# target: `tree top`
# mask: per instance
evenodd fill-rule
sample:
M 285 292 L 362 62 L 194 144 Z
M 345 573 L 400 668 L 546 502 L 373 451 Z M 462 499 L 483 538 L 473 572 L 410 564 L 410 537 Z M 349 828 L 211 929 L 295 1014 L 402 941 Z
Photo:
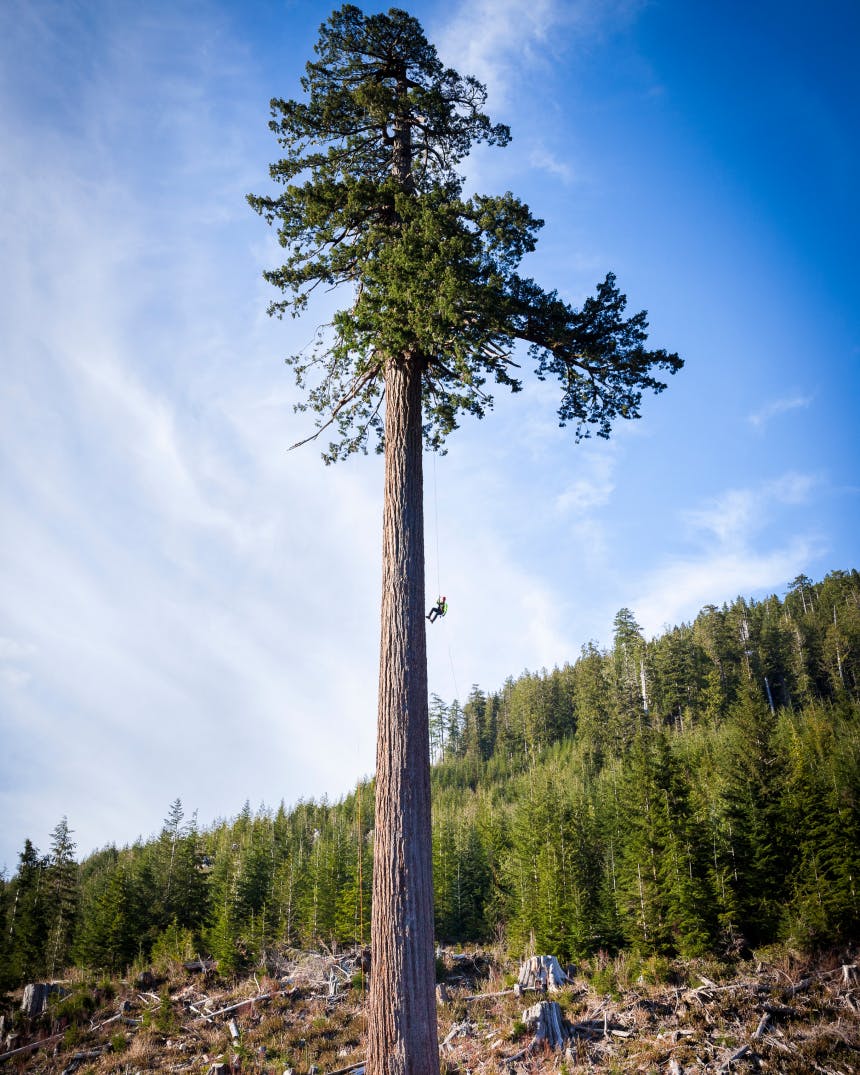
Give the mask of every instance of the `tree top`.
M 324 457 L 329 462 L 365 448 L 375 432 L 381 450 L 385 376 L 389 363 L 418 363 L 422 372 L 425 442 L 438 450 L 464 412 L 482 416 L 493 403 L 486 384 L 490 379 L 516 392 L 521 386 L 512 354 L 517 341 L 527 342 L 539 378 L 554 374 L 561 380 L 560 425 L 574 424 L 576 437 L 607 436 L 615 417 L 638 418 L 642 392 L 666 387 L 652 375 L 655 368 L 674 372 L 683 364 L 677 355 L 645 349 L 647 321 L 644 311 L 625 320 L 626 301 L 610 272 L 579 311 L 516 271 L 523 256 L 534 249 L 540 222 L 514 194 L 464 196 L 458 166 L 474 144 L 504 145 L 511 139 L 508 127 L 491 123 L 484 111 L 487 90 L 480 82 L 444 66 L 415 18 L 398 8 L 370 16 L 348 3 L 321 25 L 314 59 L 306 65 L 302 100 L 272 99 L 270 125 L 285 155 L 270 166 L 271 179 L 283 189 L 276 195 L 248 195 L 249 204 L 276 228 L 286 261 L 263 274 L 282 294 L 268 309 L 275 316 L 303 314 L 315 289 L 335 290 L 347 300 L 328 323 L 318 328 L 311 346 L 287 359 L 306 395 L 297 408 L 318 414 L 316 438 L 326 429 L 337 434 Z

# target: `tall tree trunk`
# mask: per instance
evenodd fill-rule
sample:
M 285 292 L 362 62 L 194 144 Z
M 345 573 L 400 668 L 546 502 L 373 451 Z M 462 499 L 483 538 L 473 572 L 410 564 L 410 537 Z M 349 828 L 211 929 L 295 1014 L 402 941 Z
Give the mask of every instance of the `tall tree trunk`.
M 439 1061 L 436 1020 L 431 841 L 429 744 L 425 618 L 421 392 L 422 367 L 415 355 L 389 362 L 386 372 L 385 465 L 383 524 L 383 569 L 373 885 L 371 994 L 368 1034 L 368 1075 L 438 1075 Z

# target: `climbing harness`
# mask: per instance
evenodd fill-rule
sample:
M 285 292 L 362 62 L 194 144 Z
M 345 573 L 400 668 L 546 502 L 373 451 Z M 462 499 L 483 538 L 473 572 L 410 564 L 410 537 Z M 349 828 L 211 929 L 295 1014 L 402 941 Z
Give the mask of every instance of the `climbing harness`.
M 431 609 L 426 618 L 432 623 L 438 618 L 446 616 L 448 605 L 445 595 L 438 597 L 435 606 Z

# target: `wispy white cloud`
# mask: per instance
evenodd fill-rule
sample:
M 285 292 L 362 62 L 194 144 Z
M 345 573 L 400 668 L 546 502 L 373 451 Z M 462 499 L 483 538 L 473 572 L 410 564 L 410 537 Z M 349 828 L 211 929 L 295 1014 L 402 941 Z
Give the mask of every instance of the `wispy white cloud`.
M 530 164 L 535 168 L 543 171 L 567 184 L 571 183 L 575 177 L 574 169 L 569 162 L 562 159 L 543 146 L 534 147 L 529 155 Z
M 786 505 L 800 505 L 808 503 L 814 494 L 823 487 L 825 480 L 822 475 L 797 472 L 790 472 L 764 486 L 766 495 L 772 498 L 776 503 Z
M 503 104 L 516 96 L 525 73 L 549 69 L 551 63 L 575 41 L 600 34 L 625 22 L 641 5 L 635 0 L 462 0 L 446 18 L 444 23 L 434 35 L 442 60 L 460 70 L 474 75 L 488 86 L 494 102 Z
M 436 35 L 437 45 L 442 61 L 475 76 L 488 87 L 496 104 L 502 104 L 515 92 L 517 68 L 543 63 L 542 53 L 552 42 L 552 31 L 566 21 L 565 5 L 556 0 L 466 0 L 454 9 Z
M 730 600 L 737 596 L 747 596 L 769 590 L 778 592 L 823 551 L 820 539 L 807 537 L 791 539 L 778 548 L 762 553 L 751 550 L 719 550 L 674 560 L 650 574 L 641 590 L 631 603 L 638 620 L 649 635 L 657 634 L 667 626 L 673 626 L 694 616 L 705 604 Z
M 756 430 L 762 430 L 772 418 L 791 411 L 808 408 L 815 398 L 811 395 L 796 394 L 774 400 L 764 406 L 757 411 L 748 415 L 748 421 Z
M 571 513 L 580 517 L 595 508 L 602 507 L 609 503 L 616 484 L 614 475 L 617 462 L 617 453 L 614 444 L 591 450 L 583 449 L 578 453 L 576 461 L 576 475 L 556 498 L 556 509 L 563 514 Z
M 648 574 L 633 605 L 643 626 L 652 633 L 694 615 L 703 604 L 782 587 L 825 551 L 826 543 L 813 527 L 790 527 L 788 539 L 774 522 L 785 510 L 809 503 L 825 484 L 819 475 L 791 472 L 754 487 L 730 490 L 698 507 L 682 513 L 682 520 L 686 527 L 688 550 L 667 561 Z
M 691 531 L 716 540 L 723 547 L 745 545 L 753 535 L 768 525 L 771 511 L 777 505 L 795 505 L 807 503 L 815 491 L 822 486 L 823 479 L 818 475 L 790 472 L 778 478 L 755 487 L 729 490 L 700 507 L 683 512 L 681 517 Z
M 29 660 L 36 655 L 36 647 L 31 643 L 4 637 L 0 637 L 0 684 L 12 690 L 19 690 L 25 688 L 30 682 L 32 677 L 28 665 Z
M 150 831 L 176 794 L 206 820 L 238 808 L 248 794 L 275 800 L 339 793 L 372 764 L 378 570 L 379 487 L 367 466 L 325 471 L 314 448 L 290 456 L 289 379 L 277 356 L 294 348 L 289 328 L 260 318 L 258 233 L 248 212 L 247 240 L 228 233 L 250 186 L 238 122 L 226 131 L 225 75 L 235 57 L 215 35 L 202 48 L 193 20 L 133 18 L 100 24 L 101 41 L 86 43 L 99 59 L 77 88 L 75 127 L 44 119 L 36 138 L 9 96 L 0 101 L 4 191 L 0 235 L 8 256 L 0 267 L 0 321 L 10 362 L 0 406 L 0 445 L 5 465 L 0 501 L 0 701 L 4 747 L 0 761 L 0 815 L 5 819 L 0 869 L 28 834 L 37 840 L 67 813 L 83 850 Z M 30 53 L 42 47 L 49 26 L 31 19 Z M 349 645 L 316 645 L 308 639 L 330 639 L 333 624 Z M 186 73 L 162 80 L 152 68 L 163 62 Z M 145 99 L 157 123 L 132 122 Z M 158 775 L 145 771 L 157 756 Z M 169 38 L 169 58 L 158 43 Z
M 31 644 L 4 637 L 0 637 L 0 662 L 12 662 L 24 660 L 34 655 L 36 651 L 34 646 Z

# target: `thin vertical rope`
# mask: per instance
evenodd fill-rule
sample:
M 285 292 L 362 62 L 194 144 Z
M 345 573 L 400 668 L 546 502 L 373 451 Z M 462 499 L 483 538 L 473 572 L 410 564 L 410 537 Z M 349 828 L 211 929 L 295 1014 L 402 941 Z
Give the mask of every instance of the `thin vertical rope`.
M 441 596 L 442 591 L 441 584 L 441 571 L 439 547 L 438 495 L 438 489 L 436 467 L 436 458 L 437 454 L 434 450 L 433 455 L 433 490 L 436 557 L 437 579 L 437 595 Z M 449 642 L 448 647 L 449 660 L 455 692 L 455 698 L 459 699 L 459 692 L 451 647 Z
M 438 498 L 436 468 L 436 457 L 437 453 L 433 451 L 433 474 L 434 496 L 434 513 L 435 533 L 436 555 L 437 581 L 437 596 L 441 596 L 441 576 L 439 548 Z

